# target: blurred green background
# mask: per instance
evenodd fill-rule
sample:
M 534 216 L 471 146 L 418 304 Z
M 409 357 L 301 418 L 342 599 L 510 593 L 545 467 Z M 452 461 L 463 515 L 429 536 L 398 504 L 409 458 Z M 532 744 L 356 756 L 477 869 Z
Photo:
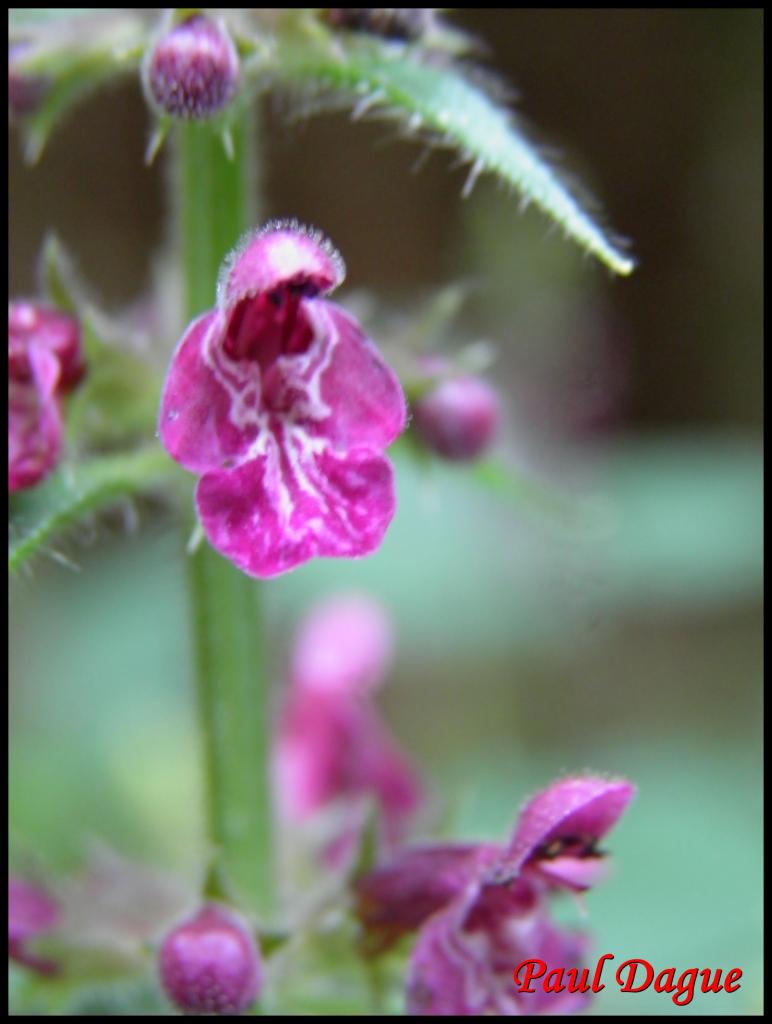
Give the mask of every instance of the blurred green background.
M 494 373 L 508 408 L 498 456 L 518 473 L 561 487 L 585 513 L 580 527 L 567 528 L 532 500 L 484 490 L 462 471 L 421 465 L 398 453 L 399 512 L 380 552 L 364 562 L 312 564 L 265 587 L 277 694 L 297 618 L 314 600 L 335 589 L 371 589 L 393 613 L 400 641 L 396 667 L 382 702 L 393 728 L 427 773 L 438 814 L 452 819 L 454 836 L 504 838 L 524 797 L 560 774 L 585 769 L 623 774 L 637 783 L 640 795 L 609 842 L 616 872 L 586 900 L 597 953 L 646 958 L 659 967 L 743 968 L 740 992 L 696 997 L 689 1008 L 675 1008 L 667 995 L 602 992 L 592 1012 L 754 1014 L 761 1011 L 761 645 L 762 523 L 761 404 L 762 12 L 754 10 L 510 11 L 453 12 L 487 47 L 487 63 L 520 91 L 519 105 L 539 140 L 603 202 L 612 224 L 631 238 L 641 266 L 630 280 L 612 280 L 533 214 L 485 179 L 462 201 L 465 172 L 440 152 L 413 174 L 420 147 L 397 140 L 391 128 L 334 115 L 289 124 L 292 104 L 265 104 L 266 216 L 294 215 L 328 232 L 347 260 L 352 301 L 367 302 L 373 334 L 391 309 L 409 326 L 412 311 L 440 285 L 464 280 L 472 291 L 450 343 L 488 340 L 498 352 Z M 193 876 L 201 863 L 195 733 L 179 536 L 164 508 L 140 505 L 82 529 L 10 584 L 11 861 L 65 871 L 79 864 L 89 837 L 99 837 L 123 853 Z M 90 100 L 60 128 L 38 167 L 26 168 L 10 132 L 10 291 L 29 295 L 43 230 L 53 225 L 108 308 L 120 308 L 140 297 L 164 235 L 164 160 L 145 170 L 142 155 L 150 125 L 138 84 L 132 81 Z

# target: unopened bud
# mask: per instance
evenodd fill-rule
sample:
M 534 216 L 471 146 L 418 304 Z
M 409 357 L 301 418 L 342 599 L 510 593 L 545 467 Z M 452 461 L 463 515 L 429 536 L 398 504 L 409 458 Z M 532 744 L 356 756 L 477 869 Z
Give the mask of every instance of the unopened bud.
M 175 927 L 166 937 L 160 950 L 160 973 L 163 986 L 170 999 L 182 1012 L 230 1015 L 244 1012 L 256 1002 L 262 986 L 263 974 L 259 950 L 254 938 L 244 922 L 231 911 L 210 903 L 201 909 L 195 916 Z
M 222 24 L 204 15 L 196 14 L 166 31 L 150 50 L 143 67 L 143 82 L 149 101 L 161 112 L 177 118 L 190 119 L 204 119 L 217 114 L 230 103 L 236 91 L 239 74 L 239 58 L 234 44 Z
M 495 432 L 499 417 L 497 396 L 491 387 L 482 379 L 474 377 L 460 377 L 443 381 L 416 401 L 413 406 L 413 423 L 415 431 L 429 448 L 448 459 L 461 461 L 475 459 L 487 448 Z
M 8 62 L 8 94 L 9 112 L 16 117 L 22 117 L 35 112 L 44 96 L 47 88 L 47 83 L 44 78 L 24 72 L 20 67 L 20 58 L 30 50 L 30 44 L 26 42 L 20 42 L 9 45 Z

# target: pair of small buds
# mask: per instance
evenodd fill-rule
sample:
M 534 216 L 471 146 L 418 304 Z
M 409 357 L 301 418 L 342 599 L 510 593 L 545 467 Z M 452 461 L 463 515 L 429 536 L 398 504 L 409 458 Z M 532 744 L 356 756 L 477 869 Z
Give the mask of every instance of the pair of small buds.
M 148 51 L 142 67 L 142 78 L 146 96 L 157 113 L 179 119 L 199 120 L 216 116 L 231 103 L 237 91 L 240 73 L 238 52 L 222 21 L 199 12 L 182 17 L 174 16 L 171 23 L 167 22 L 153 45 Z
M 164 939 L 159 953 L 159 968 L 162 985 L 168 997 L 184 1014 L 236 1015 L 246 1012 L 256 1003 L 263 986 L 263 968 L 259 948 L 252 933 L 244 921 L 230 909 L 214 903 L 206 905 L 192 917 L 177 925 Z

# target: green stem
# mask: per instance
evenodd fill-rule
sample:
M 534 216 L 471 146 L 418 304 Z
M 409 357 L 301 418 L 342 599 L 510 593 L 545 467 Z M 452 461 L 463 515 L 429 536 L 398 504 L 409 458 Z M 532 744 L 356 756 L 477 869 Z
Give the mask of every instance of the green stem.
M 206 829 L 214 860 L 205 884 L 206 896 L 231 898 L 264 917 L 269 908 L 272 885 L 271 810 L 268 783 L 268 760 L 267 681 L 264 667 L 263 636 L 260 629 L 260 598 L 258 585 L 203 543 L 188 562 L 188 583 L 191 597 L 198 706 L 203 746 Z
M 189 319 L 213 306 L 218 273 L 223 260 L 245 231 L 256 224 L 258 184 L 256 170 L 257 157 L 254 139 L 256 124 L 245 112 L 230 126 L 235 155 L 232 160 L 227 157 L 220 135 L 206 122 L 188 122 L 175 126 L 176 172 L 172 185 L 174 201 L 179 213 L 176 224 L 178 250 L 184 272 L 185 312 Z
M 269 913 L 272 889 L 272 819 L 268 774 L 268 691 L 258 583 L 240 572 L 204 542 L 188 560 L 188 584 L 190 593 L 198 707 L 203 749 L 206 834 L 214 857 L 203 888 L 205 897 L 229 898 L 264 918 Z M 191 318 L 214 305 L 217 274 L 223 259 L 245 230 L 255 224 L 254 202 L 256 198 L 254 127 L 244 113 L 233 127 L 234 159 L 227 159 L 221 139 L 210 124 L 192 122 L 179 125 L 175 134 L 176 158 L 172 197 L 177 210 L 177 246 L 184 274 L 186 316 Z

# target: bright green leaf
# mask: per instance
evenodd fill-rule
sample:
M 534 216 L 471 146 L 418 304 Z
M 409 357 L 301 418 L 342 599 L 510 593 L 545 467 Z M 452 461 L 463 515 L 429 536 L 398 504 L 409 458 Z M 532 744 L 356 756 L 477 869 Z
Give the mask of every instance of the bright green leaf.
M 355 38 L 331 41 L 326 34 L 307 32 L 301 40 L 297 38 L 297 25 L 290 21 L 287 38 L 280 37 L 269 71 L 270 81 L 301 88 L 319 98 L 321 109 L 340 98 L 353 106 L 353 118 L 376 114 L 404 122 L 407 132 L 459 151 L 472 168 L 463 193 L 467 196 L 479 174 L 492 172 L 521 194 L 524 206 L 532 202 L 562 227 L 564 232 L 616 273 L 630 274 L 635 261 L 597 225 L 523 134 L 512 116 L 452 65 L 423 62 L 411 48 L 391 48 L 368 39 Z

